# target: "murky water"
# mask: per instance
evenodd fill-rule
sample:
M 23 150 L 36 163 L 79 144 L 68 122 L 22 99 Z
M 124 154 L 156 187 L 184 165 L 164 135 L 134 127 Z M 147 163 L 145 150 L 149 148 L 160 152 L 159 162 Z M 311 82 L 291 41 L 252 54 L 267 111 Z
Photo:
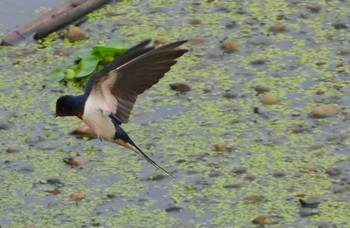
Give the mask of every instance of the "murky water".
M 11 32 L 28 23 L 35 18 L 38 14 L 40 9 L 51 8 L 65 1 L 63 0 L 33 0 L 35 1 L 17 0 L 12 1 L 10 0 L 2 0 L 0 4 L 0 20 L 1 32 Z
M 256 223 L 280 227 L 350 227 L 348 216 L 350 212 L 349 195 L 349 95 L 349 3 L 342 1 L 324 1 L 313 3 L 298 1 L 174 1 L 126 1 L 110 5 L 92 14 L 82 28 L 89 36 L 89 40 L 74 44 L 62 40 L 60 35 L 53 35 L 41 43 L 1 48 L 0 95 L 0 178 L 2 187 L 0 191 L 0 226 L 5 227 L 22 227 L 27 224 L 42 227 L 79 227 L 84 226 L 123 227 L 253 227 Z M 123 127 L 140 147 L 161 165 L 177 177 L 177 182 L 171 181 L 132 152 L 118 146 L 97 140 L 78 139 L 68 133 L 82 124 L 77 118 L 52 118 L 56 99 L 63 94 L 81 93 L 81 89 L 61 84 L 51 84 L 46 75 L 56 66 L 68 66 L 74 61 L 76 50 L 114 39 L 121 39 L 134 44 L 147 37 L 169 41 L 198 37 L 185 47 L 191 51 L 181 58 L 176 65 L 161 82 L 141 96 L 135 107 L 137 114 Z M 187 82 L 192 90 L 182 95 L 169 89 L 169 83 Z M 64 163 L 62 159 L 78 155 L 83 159 L 82 165 L 72 167 Z M 83 194 L 83 199 L 74 202 L 75 193 Z M 226 49 L 221 48 L 225 40 Z

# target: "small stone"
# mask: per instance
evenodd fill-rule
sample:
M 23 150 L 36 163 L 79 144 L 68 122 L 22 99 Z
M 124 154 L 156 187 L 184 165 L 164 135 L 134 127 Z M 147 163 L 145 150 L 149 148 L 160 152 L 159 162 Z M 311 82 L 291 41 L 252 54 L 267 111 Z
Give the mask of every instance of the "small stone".
M 259 216 L 255 218 L 252 222 L 254 224 L 261 225 L 265 225 L 272 224 L 273 222 L 271 218 L 267 215 L 259 215 Z
M 194 44 L 199 44 L 204 42 L 205 40 L 203 38 L 199 37 L 193 37 L 194 38 L 190 38 L 188 41 L 189 43 L 193 45 Z
M 282 32 L 286 30 L 286 27 L 284 25 L 280 24 L 276 24 L 274 25 L 273 25 L 269 27 L 269 31 L 274 33 L 278 33 Z
M 324 104 L 317 107 L 313 108 L 310 114 L 313 118 L 326 118 L 336 114 L 339 112 L 339 107 L 335 105 L 328 104 Z
M 349 55 L 350 54 L 350 50 L 346 49 L 342 49 L 340 50 L 339 50 L 338 54 L 341 55 L 345 56 L 343 55 Z
M 201 20 L 197 19 L 191 19 L 190 22 L 191 25 L 196 25 L 201 24 Z
M 2 121 L 0 121 L 0 130 L 8 130 L 10 128 L 10 124 L 6 122 Z
M 232 173 L 236 175 L 240 175 L 246 173 L 247 172 L 247 168 L 245 167 L 236 167 L 238 168 L 234 168 L 232 171 Z
M 331 187 L 332 192 L 336 194 L 345 192 L 348 188 L 347 186 L 343 185 L 336 184 Z
M 224 93 L 223 97 L 227 99 L 233 99 L 237 97 L 237 95 L 233 93 L 227 92 L 225 93 Z
M 45 190 L 45 192 L 50 193 L 54 195 L 57 195 L 61 193 L 62 192 L 58 189 L 60 188 L 55 187 L 57 188 L 55 188 L 51 190 Z
M 249 63 L 252 65 L 264 65 L 266 62 L 266 60 L 260 59 L 252 61 Z
M 230 21 L 226 23 L 225 26 L 226 28 L 231 29 L 236 27 L 237 26 L 237 22 L 235 21 Z
M 317 208 L 320 203 L 321 203 L 321 199 L 318 197 L 317 197 L 313 196 L 315 197 L 311 197 L 304 199 L 299 199 L 299 203 L 300 203 L 302 207 L 313 208 Z
M 177 91 L 181 93 L 184 93 L 190 91 L 191 89 L 189 85 L 189 84 L 182 82 L 177 82 L 179 83 L 175 83 L 169 84 L 169 85 L 171 89 Z
M 80 166 L 86 163 L 86 160 L 80 156 L 74 156 L 72 157 L 64 158 L 63 161 L 67 164 L 73 166 Z
M 138 111 L 132 111 L 131 114 L 132 116 L 136 117 L 141 115 L 142 113 Z
M 268 86 L 261 85 L 259 85 L 254 88 L 257 93 L 256 95 L 258 95 L 266 93 L 270 91 L 270 88 L 266 87 Z
M 287 174 L 282 171 L 275 171 L 272 175 L 277 178 L 285 177 L 286 175 Z
M 311 4 L 307 6 L 306 5 L 306 9 L 313 13 L 319 13 L 321 9 L 321 6 L 317 4 Z
M 234 183 L 236 184 L 231 184 L 225 185 L 222 187 L 229 189 L 239 189 L 243 187 L 243 185 L 239 183 Z
M 341 168 L 336 166 L 331 166 L 333 167 L 328 168 L 325 173 L 331 176 L 335 176 L 340 174 L 342 171 L 342 169 Z
M 263 97 L 262 95 L 261 102 L 264 104 L 269 105 L 273 105 L 278 103 L 278 98 L 276 96 L 270 95 L 264 95 Z
M 76 193 L 72 193 L 70 196 L 70 199 L 73 201 L 80 201 L 84 199 L 85 199 L 85 195 L 84 194 L 79 192 L 74 192 Z
M 304 166 L 304 170 L 307 172 L 317 172 L 317 167 L 311 164 L 308 164 Z
M 256 178 L 257 177 L 251 174 L 247 174 L 245 177 L 246 180 L 250 181 L 254 181 Z
M 225 40 L 222 44 L 222 49 L 224 49 L 226 51 L 231 53 L 237 51 L 238 49 L 238 44 L 235 42 L 231 40 Z
M 107 198 L 112 199 L 116 197 L 116 195 L 114 194 L 109 193 L 108 195 L 107 193 Z
M 342 23 L 335 23 L 337 24 L 333 24 L 333 27 L 338 30 L 340 29 L 344 29 L 348 28 L 348 26 Z
M 8 147 L 6 151 L 8 153 L 15 153 L 19 151 L 14 147 Z
M 57 186 L 59 187 L 64 185 L 64 184 L 60 179 L 56 178 L 50 178 L 46 180 L 46 183 L 52 185 Z
M 155 45 L 163 45 L 167 44 L 167 41 L 165 39 L 159 38 L 160 39 L 156 39 L 154 42 Z
M 74 42 L 83 40 L 87 38 L 87 37 L 86 33 L 79 28 L 80 27 L 76 27 L 72 26 L 74 27 L 69 27 L 66 33 L 66 37 L 70 42 Z
M 227 151 L 227 148 L 222 144 L 216 144 L 215 147 L 215 151 L 219 152 L 223 152 Z
M 176 206 L 172 206 L 167 208 L 164 210 L 168 213 L 175 212 L 182 212 L 183 208 L 181 207 Z
M 168 176 L 166 176 L 162 174 L 156 174 L 158 175 L 153 175 L 148 177 L 147 179 L 153 181 L 158 181 L 163 179 L 167 177 Z

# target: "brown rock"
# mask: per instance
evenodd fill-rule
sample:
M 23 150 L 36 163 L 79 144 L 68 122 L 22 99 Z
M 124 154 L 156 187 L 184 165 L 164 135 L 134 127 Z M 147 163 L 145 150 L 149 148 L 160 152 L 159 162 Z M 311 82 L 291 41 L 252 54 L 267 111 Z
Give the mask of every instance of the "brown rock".
M 171 89 L 182 93 L 187 92 L 191 90 L 190 86 L 186 83 L 180 82 L 176 83 L 169 84 L 169 85 Z
M 216 144 L 215 147 L 215 151 L 219 152 L 223 152 L 227 151 L 227 149 L 224 145 L 220 144 Z
M 238 50 L 238 44 L 235 42 L 231 40 L 225 40 L 222 44 L 222 49 L 223 49 L 228 52 L 234 52 Z
M 85 195 L 84 194 L 79 192 L 74 192 L 76 193 L 72 193 L 70 196 L 70 199 L 73 201 L 80 201 L 84 199 L 85 199 Z
M 275 24 L 276 25 L 272 25 L 270 28 L 269 26 L 269 31 L 271 32 L 278 33 L 282 32 L 286 30 L 285 26 L 281 24 Z
M 326 118 L 336 114 L 339 112 L 339 107 L 335 105 L 328 104 L 324 104 L 317 107 L 313 108 L 310 114 L 312 117 L 317 118 Z
M 263 97 L 262 95 L 261 102 L 264 104 L 269 105 L 273 105 L 278 103 L 278 98 L 276 96 L 270 95 L 264 95 Z
M 267 215 L 259 215 L 259 216 L 255 218 L 252 222 L 254 223 L 252 224 L 263 225 L 272 224 L 273 222 L 271 218 Z
M 87 37 L 86 33 L 83 31 L 78 27 L 69 27 L 66 34 L 66 38 L 71 42 L 74 42 L 86 39 Z

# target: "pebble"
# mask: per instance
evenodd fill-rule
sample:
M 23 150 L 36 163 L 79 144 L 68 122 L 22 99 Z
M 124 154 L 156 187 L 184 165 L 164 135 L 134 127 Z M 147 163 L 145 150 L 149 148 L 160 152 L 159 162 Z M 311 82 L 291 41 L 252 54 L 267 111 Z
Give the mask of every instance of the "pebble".
M 276 24 L 274 25 L 273 25 L 269 27 L 269 31 L 274 33 L 278 33 L 282 32 L 286 30 L 286 27 L 284 25 L 280 24 Z
M 233 99 L 237 97 L 237 94 L 232 93 L 228 92 L 227 92 L 223 94 L 223 97 L 227 99 Z
M 337 24 L 333 24 L 333 27 L 338 30 L 343 29 L 349 28 L 348 27 L 348 26 L 342 23 L 335 23 Z
M 311 164 L 308 164 L 304 166 L 304 170 L 307 172 L 317 172 L 317 167 Z
M 251 61 L 250 64 L 253 65 L 264 65 L 267 61 L 262 59 L 258 59 L 258 60 Z
M 177 91 L 181 93 L 183 93 L 187 92 L 191 90 L 191 86 L 190 88 L 189 84 L 182 82 L 179 82 L 175 83 L 169 84 L 170 88 L 173 90 Z
M 197 19 L 193 18 L 195 19 L 191 19 L 190 22 L 191 25 L 196 25 L 201 24 L 201 20 Z
M 19 151 L 14 147 L 8 147 L 6 151 L 8 153 L 15 153 Z
M 262 85 L 259 85 L 254 88 L 257 93 L 256 95 L 258 95 L 269 92 L 270 90 L 270 88 L 266 86 Z
M 182 212 L 183 208 L 181 207 L 175 206 L 171 206 L 167 208 L 164 210 L 168 213 L 175 212 Z
M 222 45 L 222 49 L 223 49 L 228 52 L 230 53 L 234 52 L 238 50 L 238 44 L 235 42 L 231 40 L 227 40 L 223 41 Z
M 339 112 L 339 107 L 335 105 L 328 104 L 324 104 L 314 108 L 311 110 L 310 115 L 314 118 L 326 118 L 336 114 Z
M 8 130 L 10 128 L 10 124 L 6 122 L 2 121 L 0 121 L 0 130 Z
M 83 30 L 78 27 L 69 27 L 66 33 L 66 38 L 71 42 L 81 41 L 82 40 L 87 39 L 87 35 L 86 34 Z
M 335 176 L 340 174 L 342 171 L 342 169 L 341 168 L 336 166 L 331 166 L 333 167 L 328 168 L 325 173 L 331 176 Z
M 259 216 L 252 220 L 253 225 L 254 224 L 261 225 L 265 225 L 272 224 L 273 222 L 271 218 L 267 215 L 259 215 Z
M 165 45 L 167 42 L 165 39 L 161 38 L 157 39 L 154 41 L 155 46 L 156 45 Z
M 348 187 L 344 185 L 334 184 L 331 188 L 332 192 L 336 194 L 345 192 L 348 188 Z
M 70 199 L 74 201 L 80 201 L 84 199 L 85 199 L 85 195 L 84 194 L 79 192 L 74 192 L 76 193 L 72 193 L 70 196 Z
M 86 163 L 86 160 L 80 156 L 74 156 L 72 157 L 64 158 L 63 161 L 67 164 L 73 166 L 80 166 Z
M 46 181 L 46 183 L 52 185 L 60 187 L 60 186 L 64 186 L 64 184 L 60 179 L 56 178 L 48 178 Z
M 276 96 L 270 95 L 264 95 L 263 97 L 262 95 L 261 101 L 263 104 L 268 105 L 273 105 L 278 103 L 278 98 Z
M 226 28 L 231 29 L 236 27 L 237 26 L 237 22 L 235 21 L 230 21 L 226 23 L 225 26 Z
M 45 192 L 50 193 L 54 195 L 57 195 L 61 193 L 62 192 L 58 189 L 60 188 L 55 187 L 57 188 L 55 188 L 51 190 L 45 190 Z
M 247 172 L 247 168 L 245 167 L 236 167 L 238 168 L 234 168 L 232 171 L 233 174 L 239 175 L 243 174 Z
M 321 6 L 317 4 L 314 3 L 314 4 L 307 5 L 306 8 L 308 10 L 313 13 L 319 13 L 321 9 Z
M 215 147 L 215 151 L 219 152 L 223 152 L 227 151 L 227 148 L 222 144 L 216 144 Z
M 305 199 L 299 199 L 299 203 L 300 203 L 302 207 L 313 208 L 317 208 L 320 203 L 321 203 L 321 199 L 318 197 L 312 196 L 314 197 L 310 197 Z

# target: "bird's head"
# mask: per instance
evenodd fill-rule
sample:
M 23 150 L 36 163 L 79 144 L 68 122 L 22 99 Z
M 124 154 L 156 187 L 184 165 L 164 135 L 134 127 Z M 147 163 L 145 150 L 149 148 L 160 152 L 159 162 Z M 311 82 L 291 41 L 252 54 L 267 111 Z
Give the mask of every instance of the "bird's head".
M 77 97 L 68 95 L 64 95 L 66 96 L 61 96 L 56 102 L 56 111 L 54 116 L 77 116 L 80 114 L 79 111 L 79 102 L 77 101 Z

